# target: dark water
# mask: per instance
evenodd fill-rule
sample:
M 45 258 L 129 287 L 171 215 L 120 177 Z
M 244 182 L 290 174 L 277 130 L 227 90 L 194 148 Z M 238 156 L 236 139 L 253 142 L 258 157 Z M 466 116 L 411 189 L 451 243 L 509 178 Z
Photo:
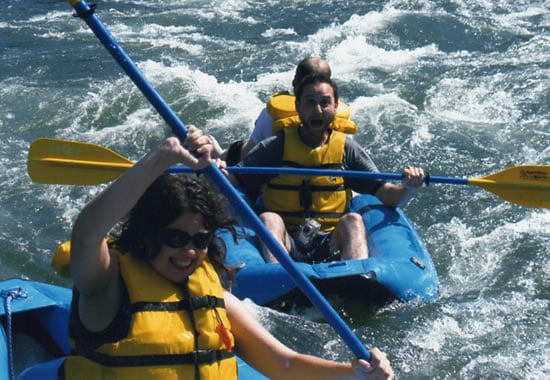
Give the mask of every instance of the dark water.
M 520 164 L 548 165 L 550 158 L 550 3 L 546 1 L 334 1 L 323 4 L 312 1 L 243 1 L 123 0 L 98 2 L 97 14 L 168 103 L 186 123 L 193 123 L 215 135 L 223 145 L 248 134 L 263 103 L 274 90 L 289 88 L 295 64 L 306 55 L 322 55 L 331 65 L 343 99 L 351 106 L 353 118 L 361 128 L 356 139 L 370 150 L 381 171 L 394 172 L 409 164 L 423 166 L 435 175 L 477 178 Z M 440 276 L 441 296 L 432 304 L 394 304 L 376 311 L 360 304 L 336 306 L 364 343 L 387 350 L 401 379 L 541 379 L 549 377 L 550 213 L 546 210 L 517 206 L 474 186 L 434 185 L 427 188 L 405 208 L 432 255 Z M 102 47 L 82 20 L 72 17 L 71 7 L 64 1 L 1 0 L 0 11 L 0 174 L 3 185 L 0 190 L 0 279 L 23 275 L 38 280 L 70 286 L 49 268 L 53 249 L 69 236 L 72 221 L 85 202 L 98 191 L 99 187 L 55 186 L 32 183 L 25 170 L 30 143 L 43 136 L 103 144 L 135 161 L 170 130 Z M 331 327 L 320 322 L 316 310 L 302 310 L 291 318 L 259 307 L 259 316 L 283 341 L 300 350 L 344 361 L 352 356 Z

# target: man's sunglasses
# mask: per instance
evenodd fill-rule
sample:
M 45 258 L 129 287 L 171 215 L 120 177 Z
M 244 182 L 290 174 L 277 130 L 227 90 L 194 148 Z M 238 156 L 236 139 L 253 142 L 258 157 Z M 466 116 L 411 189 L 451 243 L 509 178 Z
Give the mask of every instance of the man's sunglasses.
M 193 235 L 192 236 L 187 232 L 176 229 L 168 228 L 161 230 L 160 239 L 163 244 L 171 248 L 180 248 L 184 247 L 191 241 L 193 245 L 196 249 L 204 249 L 208 247 L 213 236 L 212 232 L 200 232 Z

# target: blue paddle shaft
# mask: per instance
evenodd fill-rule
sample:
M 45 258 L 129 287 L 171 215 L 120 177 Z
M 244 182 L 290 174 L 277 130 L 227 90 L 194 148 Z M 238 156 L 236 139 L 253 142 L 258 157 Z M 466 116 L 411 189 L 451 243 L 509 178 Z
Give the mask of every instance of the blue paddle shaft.
M 402 180 L 403 175 L 399 173 L 370 172 L 353 170 L 316 169 L 308 168 L 272 167 L 249 167 L 231 166 L 226 168 L 231 174 L 251 174 L 274 175 L 289 174 L 287 175 L 318 176 L 333 176 L 351 178 L 357 178 L 377 180 Z M 423 182 L 427 184 L 432 183 L 440 183 L 453 184 L 468 185 L 468 179 L 462 178 L 439 176 L 424 177 Z M 186 166 L 172 166 L 167 170 L 171 173 L 192 173 L 195 171 L 191 168 Z
M 299 287 L 339 334 L 357 357 L 371 361 L 371 355 L 366 348 L 305 275 L 299 271 L 294 263 L 285 250 L 266 228 L 258 217 L 233 187 L 226 177 L 212 162 L 205 171 L 229 199 L 231 203 L 239 213 L 244 222 L 249 224 L 279 261 Z M 145 78 L 134 63 L 100 21 L 84 0 L 68 0 L 76 11 L 78 16 L 84 19 L 93 32 L 146 97 L 168 124 L 176 136 L 182 141 L 186 138 L 187 130 L 185 125 Z

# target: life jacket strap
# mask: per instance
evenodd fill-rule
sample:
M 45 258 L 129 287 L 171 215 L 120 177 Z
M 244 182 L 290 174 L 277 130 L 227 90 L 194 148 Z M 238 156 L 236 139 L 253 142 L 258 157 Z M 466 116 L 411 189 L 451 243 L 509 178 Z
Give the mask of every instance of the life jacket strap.
M 223 299 L 212 296 L 203 296 L 199 297 L 192 297 L 190 302 L 191 306 L 190 307 L 188 302 L 184 300 L 176 302 L 139 302 L 133 303 L 130 307 L 130 312 L 133 313 L 144 311 L 173 311 L 186 310 L 190 311 L 205 308 L 214 308 L 219 307 L 224 308 L 225 304 Z
M 159 355 L 114 356 L 107 355 L 96 351 L 76 352 L 76 354 L 84 357 L 97 363 L 107 367 L 139 367 L 157 366 L 161 365 L 164 366 L 187 365 L 193 364 L 195 365 L 208 364 L 234 357 L 234 353 L 223 350 L 199 350 L 199 351 L 183 354 L 177 354 L 171 355 L 167 354 Z

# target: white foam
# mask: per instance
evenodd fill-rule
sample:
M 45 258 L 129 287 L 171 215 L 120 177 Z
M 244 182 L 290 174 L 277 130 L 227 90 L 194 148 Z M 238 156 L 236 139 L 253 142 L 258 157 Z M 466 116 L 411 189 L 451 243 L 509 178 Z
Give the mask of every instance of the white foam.
M 273 38 L 277 37 L 292 36 L 296 36 L 297 34 L 294 28 L 268 28 L 267 30 L 262 33 L 262 37 L 270 39 Z
M 180 81 L 189 89 L 186 98 L 190 101 L 205 101 L 210 107 L 222 109 L 224 111 L 208 119 L 204 128 L 209 131 L 221 128 L 242 127 L 251 128 L 256 117 L 263 106 L 263 102 L 258 99 L 251 84 L 246 82 L 219 82 L 216 77 L 205 73 L 199 70 L 194 70 L 183 64 L 176 66 L 166 66 L 160 63 L 152 61 L 147 61 L 139 65 L 149 78 L 155 81 L 169 82 Z M 192 115 L 188 115 L 189 121 L 192 122 Z
M 397 93 L 392 92 L 370 97 L 361 96 L 354 99 L 350 104 L 351 111 L 353 120 L 362 126 L 358 134 L 359 136 L 367 132 L 367 130 L 375 129 L 373 144 L 382 143 L 387 129 L 387 123 L 382 120 L 391 115 L 405 115 L 411 122 L 407 124 L 407 127 L 413 129 L 407 145 L 411 148 L 417 147 L 428 143 L 433 139 L 433 135 L 430 131 L 429 127 L 430 123 L 419 111 L 416 107 L 400 97 Z
M 517 108 L 512 94 L 502 88 L 506 85 L 506 78 L 498 73 L 491 77 L 487 77 L 483 80 L 478 77 L 468 79 L 464 78 L 450 77 L 442 79 L 439 83 L 428 92 L 426 111 L 434 116 L 447 121 L 460 122 L 471 125 L 486 124 L 491 125 L 506 124 L 520 119 L 521 113 Z

